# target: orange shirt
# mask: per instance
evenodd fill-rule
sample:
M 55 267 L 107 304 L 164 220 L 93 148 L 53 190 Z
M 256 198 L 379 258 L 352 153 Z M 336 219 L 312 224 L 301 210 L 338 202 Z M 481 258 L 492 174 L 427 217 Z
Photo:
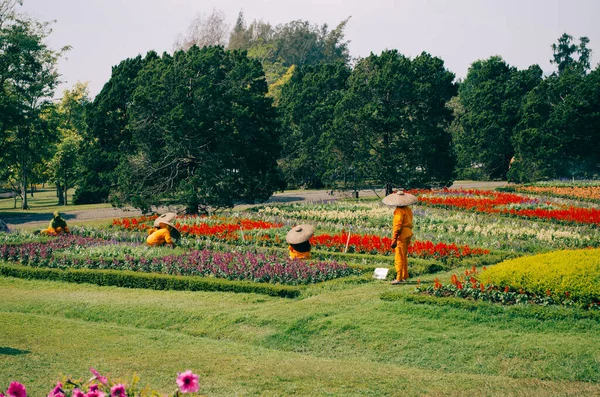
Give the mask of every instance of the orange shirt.
M 412 211 L 408 205 L 403 207 L 396 207 L 393 218 L 392 237 L 392 241 L 394 242 L 405 239 L 409 237 L 413 236 L 412 230 L 413 224 L 413 215 Z
M 172 244 L 173 242 L 168 228 L 162 228 L 149 235 L 147 239 L 147 243 L 152 246 L 156 246 L 164 244 L 165 242 L 168 244 Z
M 292 259 L 310 259 L 311 255 L 310 251 L 306 252 L 300 252 L 296 250 L 291 246 L 288 246 L 291 260 Z

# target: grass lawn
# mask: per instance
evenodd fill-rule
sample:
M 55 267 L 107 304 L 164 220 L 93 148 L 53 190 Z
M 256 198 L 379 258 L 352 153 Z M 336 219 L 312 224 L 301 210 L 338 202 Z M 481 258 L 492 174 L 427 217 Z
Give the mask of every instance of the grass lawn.
M 403 300 L 387 301 L 380 298 L 382 293 L 401 290 L 408 294 L 413 286 L 396 287 L 378 282 L 340 287 L 330 291 L 321 289 L 300 299 L 283 299 L 251 294 L 157 291 L 0 278 L 0 356 L 0 389 L 14 379 L 24 383 L 32 396 L 46 395 L 60 373 L 87 378 L 90 365 L 114 377 L 130 377 L 136 370 L 144 383 L 167 393 L 174 390 L 176 373 L 190 369 L 201 376 L 201 393 L 211 396 L 363 395 L 368 396 L 455 396 L 459 395 L 582 396 L 600 395 L 600 318 L 577 319 L 577 310 L 549 307 L 556 315 L 537 320 L 535 311 L 516 307 L 490 311 L 418 304 Z
M 0 219 L 4 216 L 13 216 L 17 214 L 47 213 L 51 213 L 56 210 L 63 211 L 81 210 L 101 208 L 111 208 L 111 205 L 107 203 L 103 204 L 72 205 L 72 196 L 75 189 L 70 189 L 68 193 L 68 206 L 57 206 L 58 199 L 54 188 L 45 188 L 35 191 L 32 198 L 29 193 L 27 199 L 30 210 L 21 210 L 21 200 L 17 200 L 17 209 L 14 208 L 14 198 L 0 198 Z

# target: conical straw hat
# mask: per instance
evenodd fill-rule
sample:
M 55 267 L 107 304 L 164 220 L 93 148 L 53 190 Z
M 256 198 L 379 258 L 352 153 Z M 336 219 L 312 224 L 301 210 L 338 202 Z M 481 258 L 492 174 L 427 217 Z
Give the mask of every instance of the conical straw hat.
M 289 231 L 286 237 L 286 241 L 290 244 L 299 244 L 307 241 L 311 238 L 314 233 L 314 227 L 310 225 L 306 224 L 302 224 L 294 227 Z
M 389 206 L 400 207 L 412 205 L 418 201 L 417 197 L 411 194 L 406 193 L 402 190 L 400 190 L 387 196 L 382 200 L 384 204 Z
M 159 227 L 161 222 L 162 223 L 167 224 L 172 226 L 175 227 L 172 223 L 176 218 L 177 214 L 169 212 L 161 215 L 154 221 L 154 227 Z

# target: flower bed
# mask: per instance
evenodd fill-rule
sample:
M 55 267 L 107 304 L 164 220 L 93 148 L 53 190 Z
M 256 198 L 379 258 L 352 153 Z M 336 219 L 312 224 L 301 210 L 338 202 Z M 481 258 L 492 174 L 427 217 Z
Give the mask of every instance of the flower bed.
M 250 252 L 242 253 L 203 251 L 194 250 L 184 254 L 147 258 L 142 255 L 134 256 L 126 253 L 122 259 L 111 255 L 103 255 L 101 251 L 96 251 L 93 256 L 87 251 L 78 251 L 79 255 L 68 252 L 64 255 L 57 256 L 52 254 L 57 250 L 62 250 L 77 244 L 96 244 L 97 240 L 72 236 L 62 236 L 45 243 L 31 243 L 14 246 L 8 245 L 0 246 L 0 258 L 29 266 L 65 269 L 70 268 L 126 270 L 184 276 L 188 275 L 216 277 L 231 280 L 244 280 L 268 283 L 294 285 L 315 283 L 346 276 L 360 274 L 361 270 L 333 261 L 323 261 L 307 262 L 282 258 L 276 255 L 255 254 Z
M 338 235 L 331 235 L 325 234 L 313 236 L 310 241 L 317 249 L 326 249 L 344 252 L 347 243 L 349 252 L 353 252 L 369 254 L 380 254 L 387 255 L 392 253 L 390 247 L 393 239 L 386 237 L 382 237 L 374 235 L 363 235 L 351 234 L 348 240 L 348 233 L 342 233 Z M 417 240 L 410 243 L 408 252 L 410 256 L 424 258 L 431 258 L 443 260 L 449 257 L 453 257 L 457 258 L 489 254 L 489 250 L 477 248 L 471 248 L 465 245 L 459 246 L 455 244 L 438 243 L 434 243 L 430 241 L 419 241 Z
M 54 387 L 46 396 L 51 397 L 125 397 L 129 396 L 134 397 L 148 397 L 161 395 L 156 391 L 152 390 L 148 387 L 140 387 L 138 384 L 139 380 L 135 374 L 130 382 L 126 382 L 118 380 L 114 381 L 102 375 L 93 368 L 89 368 L 93 376 L 86 381 L 70 377 L 64 377 L 62 381 L 58 381 Z M 196 393 L 200 390 L 199 380 L 199 376 L 189 370 L 178 374 L 174 381 L 177 387 L 171 396 L 177 397 L 183 394 Z M 25 385 L 15 381 L 11 382 L 6 391 L 7 397 L 27 397 L 27 391 Z M 0 396 L 5 396 L 0 391 Z M 83 391 L 87 388 L 87 392 Z
M 600 266 L 596 265 L 594 269 L 588 269 L 591 257 L 595 258 L 598 252 L 584 254 L 588 261 L 582 257 L 572 264 L 576 269 L 556 274 L 556 267 L 549 266 L 546 255 L 557 257 L 554 253 L 509 260 L 489 268 L 484 267 L 483 272 L 479 273 L 475 266 L 465 271 L 464 275 L 458 276 L 453 273 L 448 284 L 443 284 L 437 277 L 434 281 L 433 285 L 416 287 L 417 292 L 438 297 L 456 297 L 500 303 L 505 305 L 524 304 L 578 306 L 590 309 L 600 309 L 600 288 L 594 281 L 600 273 Z M 546 269 L 546 276 L 541 268 Z M 534 263 L 538 266 L 529 266 Z M 569 276 L 564 275 L 569 272 Z
M 280 228 L 282 224 L 273 223 L 256 220 L 241 218 L 205 217 L 207 216 L 183 216 L 177 218 L 175 225 L 182 235 L 203 236 L 213 236 L 227 240 L 236 240 L 242 231 L 259 230 L 263 230 L 275 228 Z M 141 231 L 147 230 L 151 227 L 149 223 L 154 221 L 157 217 L 157 215 L 137 217 L 113 219 L 112 226 L 126 230 Z
M 516 192 L 551 196 L 556 197 L 560 197 L 578 200 L 582 200 L 596 202 L 600 202 L 600 185 L 592 186 L 594 185 L 584 186 L 557 186 L 559 185 L 539 186 L 522 186 L 510 187 L 511 190 Z
M 534 198 L 508 193 L 493 191 L 469 190 L 451 190 L 446 189 L 438 191 L 413 191 L 419 195 L 419 203 L 444 208 L 458 208 L 486 213 L 497 213 L 505 215 L 548 220 L 557 222 L 600 225 L 600 210 L 593 208 L 584 208 L 571 206 L 564 208 L 552 209 L 535 207 L 549 204 Z M 512 208 L 516 205 L 528 205 L 529 208 Z

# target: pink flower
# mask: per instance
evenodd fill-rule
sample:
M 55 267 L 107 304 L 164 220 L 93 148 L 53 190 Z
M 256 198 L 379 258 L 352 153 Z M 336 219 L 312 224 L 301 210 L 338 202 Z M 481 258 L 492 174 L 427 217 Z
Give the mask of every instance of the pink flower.
M 85 393 L 84 397 L 105 397 L 106 395 L 105 393 L 99 390 L 93 390 L 95 391 L 89 391 L 86 395 Z
M 117 384 L 111 388 L 110 396 L 113 397 L 127 397 L 126 391 L 125 389 L 125 385 L 121 384 Z
M 85 394 L 85 397 L 105 397 L 106 395 L 107 394 L 101 391 L 100 391 L 97 384 L 92 384 L 89 386 L 89 390 L 87 394 Z
M 26 397 L 27 395 L 25 386 L 17 382 L 11 382 L 7 391 L 7 393 L 8 397 Z
M 90 366 L 90 370 L 96 379 L 101 383 L 105 385 L 107 385 L 107 378 L 100 375 L 98 371 L 91 367 Z
M 80 389 L 76 388 L 72 390 L 72 397 L 85 397 L 85 393 L 83 393 Z
M 58 381 L 54 389 L 49 393 L 47 397 L 64 397 L 64 392 L 62 388 L 62 383 Z
M 193 374 L 191 370 L 179 374 L 176 382 L 180 389 L 182 393 L 196 393 L 199 389 L 198 379 L 199 379 L 198 375 Z

